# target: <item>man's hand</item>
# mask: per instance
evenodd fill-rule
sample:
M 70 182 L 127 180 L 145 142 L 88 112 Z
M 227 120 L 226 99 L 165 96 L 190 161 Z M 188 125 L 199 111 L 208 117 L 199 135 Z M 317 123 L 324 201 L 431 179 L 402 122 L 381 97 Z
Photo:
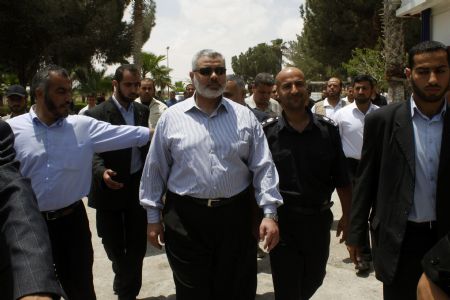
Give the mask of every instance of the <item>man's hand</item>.
M 263 246 L 265 251 L 269 252 L 278 244 L 279 240 L 279 230 L 278 225 L 274 220 L 267 218 L 263 218 L 260 225 L 259 232 L 260 241 L 266 240 Z
M 347 237 L 348 230 L 349 224 L 348 220 L 346 217 L 342 216 L 338 223 L 337 227 L 336 236 L 337 237 L 341 236 L 341 239 L 338 241 L 341 243 L 345 242 Z M 342 237 L 341 235 L 342 232 Z
M 113 180 L 112 177 L 117 175 L 118 174 L 114 171 L 110 169 L 108 169 L 104 171 L 103 175 L 103 179 L 107 187 L 111 189 L 115 190 L 123 188 L 123 183 L 118 182 Z
M 450 299 L 450 297 L 440 288 L 435 284 L 427 277 L 425 273 L 423 273 L 419 281 L 417 288 L 417 299 L 420 300 L 446 300 Z
M 164 244 L 164 229 L 162 223 L 149 223 L 147 226 L 147 237 L 152 246 L 156 248 L 161 249 Z
M 356 266 L 358 266 L 358 258 L 361 257 L 360 252 L 360 247 L 352 245 L 347 245 L 347 249 L 349 253 L 350 257 L 350 258 L 355 265 Z
M 51 297 L 47 295 L 41 294 L 43 295 L 29 295 L 18 299 L 21 300 L 52 300 L 52 297 Z

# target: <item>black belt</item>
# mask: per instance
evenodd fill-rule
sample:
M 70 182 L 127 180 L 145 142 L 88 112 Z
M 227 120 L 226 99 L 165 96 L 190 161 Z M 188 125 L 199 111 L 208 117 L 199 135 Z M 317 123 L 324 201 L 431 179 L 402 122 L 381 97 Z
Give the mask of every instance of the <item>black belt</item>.
M 232 203 L 236 200 L 241 199 L 248 193 L 249 189 L 250 188 L 246 188 L 246 189 L 238 194 L 228 198 L 210 198 L 208 199 L 192 197 L 187 195 L 180 195 L 172 192 L 168 190 L 166 194 L 166 198 L 171 199 L 184 199 L 206 207 L 218 207 L 231 204 Z
M 432 230 L 436 228 L 437 226 L 437 221 L 429 221 L 423 222 L 417 223 L 419 222 L 408 221 L 407 226 L 412 229 L 423 230 Z
M 80 199 L 72 204 L 66 207 L 56 210 L 50 211 L 46 211 L 42 212 L 42 216 L 43 215 L 45 219 L 49 221 L 58 219 L 64 216 L 66 216 L 74 212 L 76 209 L 82 202 Z

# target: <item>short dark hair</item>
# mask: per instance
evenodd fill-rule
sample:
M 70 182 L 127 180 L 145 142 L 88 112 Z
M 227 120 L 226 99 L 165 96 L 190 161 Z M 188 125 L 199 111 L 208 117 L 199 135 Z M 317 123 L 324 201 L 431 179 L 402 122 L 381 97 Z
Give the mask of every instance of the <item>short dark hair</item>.
M 412 69 L 414 66 L 414 56 L 419 54 L 432 52 L 441 51 L 445 51 L 447 54 L 447 62 L 450 67 L 450 52 L 449 48 L 442 43 L 441 42 L 433 41 L 424 41 L 414 46 L 409 50 L 408 55 L 408 67 Z
M 31 84 L 31 94 L 36 96 L 35 91 L 39 88 L 43 89 L 45 95 L 47 93 L 50 75 L 50 73 L 55 73 L 59 75 L 61 75 L 66 78 L 70 77 L 68 72 L 67 71 L 67 70 L 60 66 L 52 64 L 50 64 L 39 70 L 37 72 L 33 78 Z
M 368 82 L 369 82 L 372 89 L 374 86 L 374 78 L 372 76 L 365 74 L 359 74 L 361 75 L 356 75 L 352 80 L 352 87 L 354 87 L 355 83 Z
M 155 83 L 154 79 L 149 78 L 145 78 L 141 80 L 141 84 L 143 82 L 148 82 L 152 83 L 154 90 L 156 87 L 155 88 Z
M 119 82 L 123 79 L 123 74 L 125 70 L 126 70 L 133 74 L 139 74 L 140 76 L 140 72 L 136 65 L 132 64 L 123 64 L 116 69 L 113 79 Z
M 231 81 L 235 82 L 238 87 L 242 90 L 245 90 L 245 83 L 243 79 L 239 76 L 234 74 L 228 74 L 226 78 L 227 81 Z
M 260 73 L 258 74 L 257 74 L 254 80 L 253 87 L 257 87 L 260 85 L 272 86 L 276 83 L 275 82 L 273 75 L 268 73 Z

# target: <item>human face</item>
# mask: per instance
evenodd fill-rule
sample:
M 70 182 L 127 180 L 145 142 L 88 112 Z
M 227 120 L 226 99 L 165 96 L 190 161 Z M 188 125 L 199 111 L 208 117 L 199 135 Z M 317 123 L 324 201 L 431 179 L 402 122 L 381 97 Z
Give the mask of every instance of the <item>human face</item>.
M 357 104 L 365 104 L 371 101 L 371 97 L 373 90 L 372 85 L 371 87 L 370 82 L 366 81 L 361 81 L 363 82 L 355 82 L 353 88 L 353 93 Z
M 208 99 L 215 99 L 221 96 L 225 87 L 226 81 L 226 73 L 218 74 L 215 72 L 213 72 L 209 75 L 202 75 L 198 70 L 203 68 L 207 68 L 209 67 L 215 70 L 216 68 L 220 67 L 224 68 L 224 61 L 220 58 L 214 58 L 203 56 L 198 59 L 197 64 L 197 69 L 189 73 L 195 88 L 196 92 L 201 96 Z
M 122 79 L 119 83 L 117 80 L 113 80 L 113 84 L 116 88 L 116 97 L 118 101 L 123 101 L 127 103 L 133 102 L 138 96 L 139 89 L 140 85 L 140 75 L 137 73 L 133 73 L 128 70 L 124 70 Z
M 414 55 L 414 65 L 413 69 L 406 69 L 406 74 L 410 81 L 412 86 L 415 100 L 426 102 L 438 102 L 442 100 L 448 89 L 450 84 L 450 74 L 447 53 L 444 51 L 435 51 L 431 52 L 418 54 Z
M 332 78 L 328 80 L 326 89 L 327 95 L 327 97 L 334 98 L 336 98 L 340 96 L 341 90 L 341 81 L 337 78 Z
M 87 99 L 87 103 L 89 106 L 90 107 L 91 107 L 95 106 L 96 102 L 96 97 L 92 96 L 88 96 Z
M 17 95 L 11 95 L 7 97 L 8 106 L 10 110 L 13 115 L 19 115 L 25 113 L 26 109 L 26 97 L 24 97 Z
M 44 98 L 44 110 L 47 115 L 53 120 L 67 117 L 70 111 L 70 106 L 72 102 L 72 84 L 69 78 L 51 71 L 50 74 L 48 84 L 47 91 L 45 92 L 38 88 L 37 95 L 39 98 L 43 96 Z
M 139 96 L 142 103 L 150 103 L 152 99 L 155 95 L 155 90 L 153 82 L 146 80 L 142 80 L 144 81 L 141 81 L 139 92 Z
M 245 105 L 245 99 L 243 91 L 238 86 L 235 81 L 227 81 L 226 84 L 223 94 L 223 96 L 236 102 L 240 104 Z
M 304 75 L 300 69 L 294 68 L 286 68 L 280 72 L 277 76 L 277 91 L 280 103 L 284 110 L 288 112 L 293 111 L 304 111 L 307 104 L 308 98 L 308 93 L 306 87 Z
M 195 91 L 195 89 L 193 85 L 192 84 L 188 84 L 186 87 L 185 92 L 186 90 L 186 96 L 187 98 L 192 97 Z
M 272 88 L 271 94 L 271 98 L 277 100 L 278 98 L 277 90 L 277 86 L 275 84 Z
M 271 97 L 272 89 L 273 85 L 269 85 L 259 84 L 258 86 L 254 86 L 253 89 L 253 101 L 254 99 L 256 105 L 258 106 L 262 106 L 263 107 L 268 106 Z

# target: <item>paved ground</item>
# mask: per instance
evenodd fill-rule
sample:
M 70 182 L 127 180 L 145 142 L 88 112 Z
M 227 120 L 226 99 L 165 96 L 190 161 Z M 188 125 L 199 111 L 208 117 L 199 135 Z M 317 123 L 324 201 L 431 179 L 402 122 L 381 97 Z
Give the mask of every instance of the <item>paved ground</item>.
M 335 236 L 335 225 L 332 231 L 331 251 L 327 269 L 327 273 L 323 285 L 316 293 L 312 299 L 316 300 L 343 299 L 364 299 L 369 300 L 382 299 L 382 285 L 375 279 L 373 271 L 367 278 L 356 277 L 353 265 L 348 258 L 348 252 Z M 144 260 L 143 283 L 139 299 L 144 300 L 175 300 L 174 286 L 171 272 L 164 253 L 148 246 L 147 256 Z M 101 242 L 97 236 L 95 226 L 95 211 L 88 208 L 88 213 L 93 237 L 94 257 L 94 282 L 98 300 L 109 300 L 116 299 L 112 291 L 112 281 L 113 275 L 110 262 L 107 258 Z M 258 261 L 258 283 L 257 300 L 274 300 L 269 261 L 267 257 Z M 333 194 L 335 204 L 332 209 L 335 216 L 334 226 L 341 215 L 339 201 Z

